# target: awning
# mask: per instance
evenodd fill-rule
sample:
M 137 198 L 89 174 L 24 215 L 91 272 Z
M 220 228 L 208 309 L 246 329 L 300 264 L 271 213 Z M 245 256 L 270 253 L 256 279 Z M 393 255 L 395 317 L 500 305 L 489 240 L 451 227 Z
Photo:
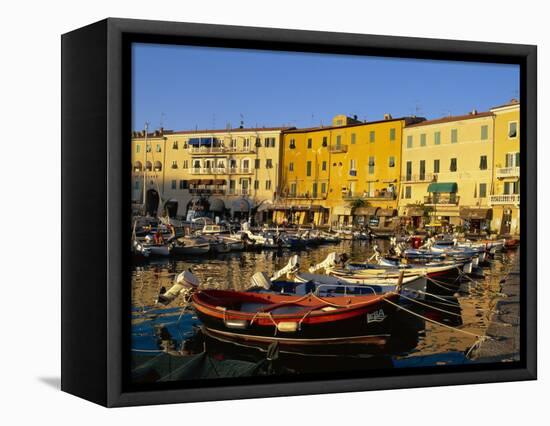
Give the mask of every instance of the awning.
M 320 212 L 321 212 L 326 209 L 323 206 L 319 205 L 311 205 L 310 208 L 311 211 Z
M 356 208 L 353 212 L 354 216 L 372 216 L 376 215 L 377 207 L 373 207 L 371 206 L 369 207 L 360 207 Z
M 225 208 L 225 204 L 224 204 L 223 200 L 222 200 L 218 198 L 214 198 L 209 200 L 210 204 L 210 211 L 219 213 L 224 212 Z
M 296 205 L 298 206 L 293 206 L 290 208 L 294 211 L 306 211 L 310 209 L 310 208 L 311 207 L 303 205 L 305 206 Z
M 213 180 L 209 179 L 203 179 L 205 180 L 201 180 L 200 183 L 206 185 L 211 185 L 213 182 Z
M 198 179 L 192 179 L 187 182 L 192 185 L 197 184 L 201 183 L 200 182 L 200 180 Z
M 471 219 L 478 220 L 492 220 L 492 209 L 486 208 L 460 208 L 460 216 L 462 219 L 473 220 Z
M 226 184 L 226 180 L 222 179 L 215 179 L 213 182 L 214 185 L 224 185 Z
M 428 189 L 427 191 L 431 193 L 456 193 L 458 190 L 457 183 L 451 182 L 443 183 L 445 182 L 437 183 L 434 182 L 429 184 Z
M 340 216 L 347 216 L 351 215 L 351 209 L 350 207 L 342 206 L 337 206 L 333 208 L 333 215 Z
M 424 212 L 422 208 L 418 207 L 408 207 L 406 211 L 406 216 L 413 217 L 420 217 L 424 216 Z
M 233 201 L 231 207 L 232 212 L 247 212 L 250 210 L 251 204 L 247 199 L 243 198 L 241 198 Z
M 393 209 L 382 209 L 380 208 L 376 213 L 377 216 L 382 217 L 392 217 L 397 215 L 397 210 Z

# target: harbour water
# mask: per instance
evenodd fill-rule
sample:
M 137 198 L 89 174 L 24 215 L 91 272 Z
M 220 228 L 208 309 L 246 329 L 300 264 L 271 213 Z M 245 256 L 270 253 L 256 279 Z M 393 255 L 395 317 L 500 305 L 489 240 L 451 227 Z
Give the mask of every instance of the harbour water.
M 478 276 L 464 280 L 459 290 L 443 301 L 438 299 L 433 303 L 407 305 L 407 310 L 399 312 L 396 319 L 398 332 L 392 335 L 393 343 L 380 352 L 358 351 L 340 354 L 346 361 L 342 363 L 339 356 L 278 354 L 278 361 L 267 368 L 246 370 L 249 366 L 258 365 L 270 355 L 261 350 L 242 347 L 209 339 L 199 331 L 201 325 L 191 309 L 183 310 L 184 300 L 180 297 L 165 307 L 153 306 L 161 288 L 170 288 L 177 273 L 190 268 L 199 279 L 202 287 L 222 289 L 246 290 L 249 286 L 251 277 L 255 272 L 264 271 L 269 275 L 284 266 L 292 255 L 299 254 L 301 270 L 323 260 L 330 252 L 347 253 L 352 260 L 365 261 L 372 253 L 372 243 L 365 241 L 343 241 L 339 244 L 320 246 L 301 251 L 278 251 L 234 252 L 221 255 L 179 259 L 160 259 L 133 266 L 132 273 L 132 357 L 134 371 L 138 372 L 153 357 L 169 354 L 171 360 L 153 380 L 180 380 L 189 376 L 172 375 L 173 370 L 181 369 L 181 362 L 207 352 L 219 365 L 217 375 L 202 368 L 199 377 L 222 377 L 222 361 L 234 361 L 227 375 L 235 374 L 236 365 L 249 374 L 305 373 L 380 368 L 390 368 L 460 364 L 484 361 L 467 356 L 478 340 L 474 335 L 484 336 L 490 324 L 494 307 L 502 296 L 500 292 L 502 281 L 518 261 L 519 251 L 497 253 L 479 272 Z M 379 240 L 375 242 L 385 252 L 387 241 Z M 509 354 L 502 354 L 502 361 L 506 361 Z

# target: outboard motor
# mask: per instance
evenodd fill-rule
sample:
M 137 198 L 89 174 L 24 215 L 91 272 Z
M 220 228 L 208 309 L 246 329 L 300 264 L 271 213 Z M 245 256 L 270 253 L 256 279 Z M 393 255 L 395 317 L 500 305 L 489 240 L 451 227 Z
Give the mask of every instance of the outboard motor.
M 165 291 L 161 291 L 156 302 L 166 305 L 170 303 L 174 300 L 183 292 L 189 293 L 197 289 L 199 285 L 199 282 L 196 276 L 189 270 L 181 273 L 176 277 L 176 282 L 169 290 Z
M 265 272 L 256 272 L 251 278 L 251 285 L 250 290 L 259 289 L 271 290 L 271 281 Z

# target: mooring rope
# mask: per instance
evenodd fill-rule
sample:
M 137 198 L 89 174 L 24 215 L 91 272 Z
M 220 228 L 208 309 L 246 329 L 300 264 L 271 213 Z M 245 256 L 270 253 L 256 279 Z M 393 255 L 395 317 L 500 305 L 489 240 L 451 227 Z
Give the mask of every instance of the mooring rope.
M 436 310 L 444 313 L 461 317 L 461 316 L 460 312 L 459 314 L 439 308 L 433 306 L 408 297 L 401 294 L 400 296 L 410 301 L 429 308 L 430 309 Z
M 492 340 L 492 338 L 488 336 L 484 336 L 473 333 L 454 327 L 448 325 L 434 320 L 419 314 L 387 299 L 384 299 L 384 301 L 400 309 L 401 309 L 410 314 L 437 325 L 468 335 L 476 338 L 482 341 L 487 340 Z

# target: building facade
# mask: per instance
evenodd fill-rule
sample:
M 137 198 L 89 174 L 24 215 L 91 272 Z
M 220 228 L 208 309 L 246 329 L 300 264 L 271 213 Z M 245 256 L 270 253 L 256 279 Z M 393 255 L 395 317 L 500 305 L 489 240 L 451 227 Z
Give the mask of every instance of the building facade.
M 466 231 L 476 232 L 487 228 L 491 220 L 490 198 L 493 181 L 494 116 L 492 112 L 479 113 L 475 111 L 467 115 L 431 120 L 406 126 L 404 130 L 401 166 L 401 190 L 399 200 L 400 216 L 412 216 L 411 211 L 426 215 L 430 224 L 435 226 L 448 224 L 465 226 Z
M 520 230 L 520 124 L 520 103 L 513 99 L 510 103 L 491 109 L 495 117 L 494 152 L 494 186 L 493 191 L 489 198 L 489 203 L 493 210 L 493 218 L 492 227 L 494 231 L 500 234 L 519 234 Z
M 168 202 L 174 215 L 185 216 L 191 211 L 206 210 L 220 216 L 245 217 L 262 206 L 272 204 L 280 183 L 281 139 L 282 128 L 233 129 L 198 131 L 168 131 L 161 129 L 145 136 L 145 132 L 134 132 L 132 139 L 133 192 L 132 199 L 136 205 L 158 198 L 160 210 Z
M 420 121 L 422 119 L 404 118 L 394 119 L 388 114 L 384 120 L 365 123 L 341 115 L 335 117 L 331 127 L 288 130 L 283 133 L 283 151 L 281 192 L 275 207 L 274 219 L 276 223 L 292 222 L 299 224 L 311 223 L 316 225 L 341 224 L 351 224 L 354 209 L 363 208 L 366 216 L 370 216 L 379 211 L 391 212 L 392 217 L 397 207 L 397 202 L 400 186 L 400 162 L 403 131 L 405 125 Z

